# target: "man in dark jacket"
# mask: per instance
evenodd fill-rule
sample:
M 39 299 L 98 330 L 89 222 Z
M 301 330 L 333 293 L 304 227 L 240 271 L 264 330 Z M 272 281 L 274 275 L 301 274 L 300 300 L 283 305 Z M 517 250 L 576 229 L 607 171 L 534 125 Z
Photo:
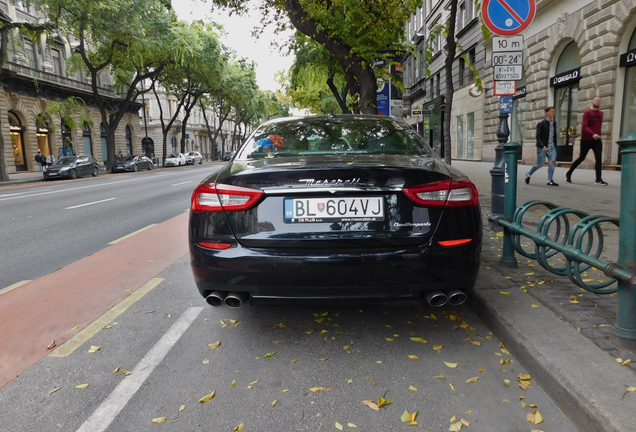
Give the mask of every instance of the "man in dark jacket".
M 41 153 L 39 149 L 35 157 L 35 160 L 38 164 L 39 168 L 39 172 L 41 172 L 43 171 L 43 167 L 46 167 L 46 159 Z
M 545 109 L 546 118 L 537 124 L 536 140 L 537 154 L 537 162 L 526 175 L 525 180 L 526 184 L 529 184 L 531 175 L 542 166 L 543 166 L 547 156 L 549 162 L 548 171 L 548 180 L 547 185 L 552 186 L 559 186 L 553 179 L 556 163 L 556 145 L 557 133 L 556 122 L 554 121 L 555 111 L 555 107 L 549 107 Z

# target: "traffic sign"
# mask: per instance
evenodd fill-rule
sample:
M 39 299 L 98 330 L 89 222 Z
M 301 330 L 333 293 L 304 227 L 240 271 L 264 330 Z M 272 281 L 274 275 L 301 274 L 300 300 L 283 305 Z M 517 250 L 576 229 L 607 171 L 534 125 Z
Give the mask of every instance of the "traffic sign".
M 494 81 L 494 96 L 507 96 L 516 94 L 516 81 Z
M 523 79 L 523 66 L 493 66 L 493 76 L 495 81 L 519 81 Z
M 493 52 L 508 52 L 521 51 L 524 47 L 524 37 L 520 35 L 516 36 L 504 37 L 496 36 L 492 37 Z
M 520 33 L 530 25 L 535 15 L 536 7 L 535 0 L 483 0 L 482 8 L 482 15 L 484 23 L 493 33 L 504 36 L 512 36 Z
M 500 99 L 500 114 L 512 114 L 513 106 L 513 97 L 511 96 L 501 96 Z
M 493 52 L 492 57 L 492 66 L 523 66 L 523 54 L 521 50 L 516 52 L 507 52 L 503 53 L 497 52 Z

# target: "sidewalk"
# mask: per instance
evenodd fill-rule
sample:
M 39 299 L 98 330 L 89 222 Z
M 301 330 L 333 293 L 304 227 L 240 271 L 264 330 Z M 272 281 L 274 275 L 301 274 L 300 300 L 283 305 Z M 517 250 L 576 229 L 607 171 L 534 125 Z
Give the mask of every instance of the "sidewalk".
M 611 295 L 597 295 L 583 290 L 570 282 L 567 277 L 556 275 L 544 269 L 537 263 L 517 254 L 519 268 L 510 269 L 499 266 L 503 238 L 490 229 L 485 216 L 490 212 L 491 163 L 454 161 L 453 166 L 466 173 L 477 186 L 484 216 L 484 239 L 482 255 L 482 267 L 471 303 L 472 307 L 514 354 L 519 357 L 540 385 L 555 401 L 580 431 L 591 432 L 636 430 L 636 392 L 627 392 L 627 388 L 636 386 L 636 352 L 620 349 L 608 338 L 616 319 L 616 297 Z M 518 168 L 518 205 L 530 200 L 542 200 L 596 214 L 619 217 L 620 172 L 604 171 L 603 175 L 609 186 L 595 186 L 593 170 L 575 170 L 571 185 L 564 181 L 565 168 L 557 168 L 554 178 L 560 187 L 547 187 L 547 169 L 543 168 L 533 175 L 528 186 L 523 179 L 530 167 L 521 165 Z M 610 255 L 617 254 L 618 230 L 608 230 L 609 238 L 605 246 Z M 603 274 L 590 272 L 589 277 L 603 279 Z M 634 361 L 624 365 L 617 359 Z
M 5 186 L 24 183 L 37 182 L 44 180 L 42 172 L 34 171 L 21 171 L 23 172 L 11 173 L 9 175 L 9 182 L 0 182 L 0 186 Z

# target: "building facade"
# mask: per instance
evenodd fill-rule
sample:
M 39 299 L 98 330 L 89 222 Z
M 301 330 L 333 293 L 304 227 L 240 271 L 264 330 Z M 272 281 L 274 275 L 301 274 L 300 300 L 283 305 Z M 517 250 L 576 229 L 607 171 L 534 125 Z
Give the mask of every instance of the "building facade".
M 0 97 L 0 119 L 4 143 L 4 154 L 7 173 L 35 170 L 38 166 L 34 159 L 38 150 L 45 156 L 52 155 L 56 158 L 64 154 L 90 154 L 102 163 L 106 161 L 106 136 L 99 111 L 92 101 L 92 91 L 89 79 L 83 71 L 68 73 L 67 62 L 71 55 L 71 45 L 57 34 L 44 35 L 36 42 L 23 38 L 16 29 L 10 38 L 8 48 L 8 57 L 1 74 Z M 72 95 L 81 98 L 86 105 L 82 117 L 91 121 L 77 123 L 73 131 L 58 118 L 44 119 L 40 116 L 49 103 L 66 99 Z M 125 115 L 118 127 L 115 144 L 117 152 L 127 153 L 140 152 L 140 146 L 138 114 L 133 110 Z M 32 22 L 38 18 L 38 13 L 23 2 L 10 2 L 0 0 L 0 19 L 6 22 Z M 119 99 L 112 88 L 109 75 L 100 76 L 99 85 L 101 94 L 106 100 L 116 103 Z

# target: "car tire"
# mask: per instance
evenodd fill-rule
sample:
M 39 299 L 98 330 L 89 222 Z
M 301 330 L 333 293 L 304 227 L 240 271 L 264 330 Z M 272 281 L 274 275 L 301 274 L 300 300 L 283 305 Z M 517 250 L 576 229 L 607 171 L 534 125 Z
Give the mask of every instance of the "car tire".
M 154 166 L 154 164 L 150 163 L 148 167 L 148 170 L 153 170 Z
M 134 172 L 138 172 L 139 170 L 138 166 L 136 163 L 133 168 L 133 169 Z
M 93 170 L 92 175 L 93 177 L 97 177 L 98 175 L 98 168 L 95 167 Z
M 199 163 L 201 166 L 202 162 L 202 158 Z
M 70 173 L 70 178 L 72 179 L 76 179 L 78 178 L 78 174 L 76 170 L 72 170 Z

